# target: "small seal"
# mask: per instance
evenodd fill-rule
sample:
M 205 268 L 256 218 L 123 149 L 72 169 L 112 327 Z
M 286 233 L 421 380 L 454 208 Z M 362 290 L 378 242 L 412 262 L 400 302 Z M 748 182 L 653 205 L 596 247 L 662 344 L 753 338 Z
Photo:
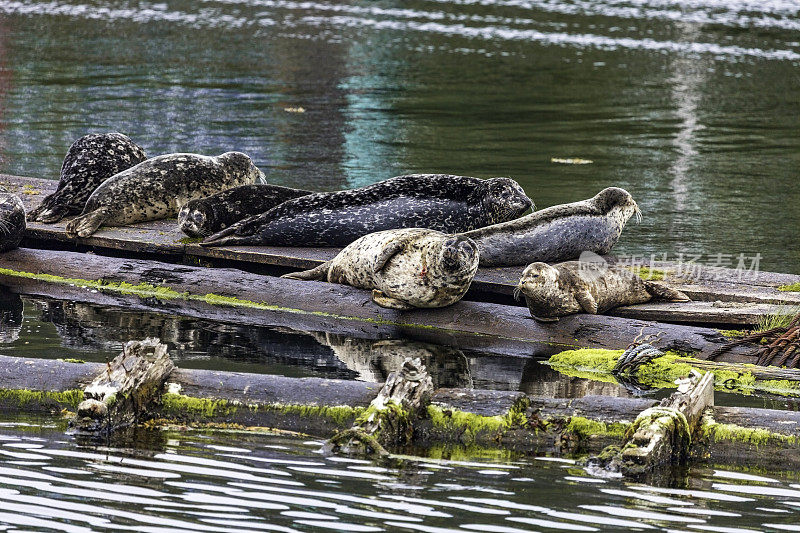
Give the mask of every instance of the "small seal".
M 578 258 L 582 252 L 589 251 L 598 254 L 607 254 L 616 243 L 628 219 L 634 214 L 641 216 L 638 206 L 629 193 L 621 188 L 611 187 L 603 190 L 591 199 L 550 207 L 511 221 L 465 232 L 460 235 L 473 239 L 480 249 L 480 266 L 509 266 L 526 265 L 533 262 L 559 262 Z
M 508 178 L 483 179 L 448 175 L 424 175 L 420 174 L 396 177 L 361 188 L 335 192 L 317 193 L 288 201 L 260 215 L 246 219 L 206 239 L 203 244 L 207 246 L 236 245 L 317 246 L 346 246 L 361 236 L 383 230 L 420 227 L 448 233 L 460 232 L 516 218 L 532 207 L 532 202 L 516 182 Z
M 378 306 L 404 310 L 415 308 L 432 308 L 450 305 L 460 300 L 467 291 L 477 270 L 479 261 L 477 247 L 470 239 L 445 234 L 437 231 L 419 228 L 379 231 L 362 237 L 346 247 L 333 259 L 311 270 L 288 274 L 282 277 L 305 280 L 320 280 L 373 290 L 372 299 Z
M 102 183 L 88 199 L 82 214 L 66 224 L 66 234 L 70 237 L 87 237 L 103 225 L 124 225 L 142 221 L 155 220 L 176 216 L 183 205 L 192 200 L 210 195 L 235 186 L 251 184 L 264 178 L 248 156 L 239 152 L 227 152 L 215 157 L 184 153 L 163 155 L 149 159 L 129 169 L 115 175 Z
M 0 194 L 0 253 L 17 248 L 24 235 L 26 228 L 26 218 L 25 209 L 22 201 L 17 195 L 2 191 Z
M 71 145 L 61 167 L 60 179 L 56 191 L 43 199 L 40 205 L 29 213 L 28 220 L 49 223 L 57 222 L 66 216 L 81 213 L 88 198 L 100 184 L 108 178 L 145 160 L 146 156 L 145 151 L 124 134 L 114 132 L 110 133 L 84 135 Z
M 312 194 L 312 191 L 303 190 L 267 184 L 253 184 L 232 188 L 205 198 L 192 200 L 182 207 L 178 215 L 178 225 L 183 232 L 191 237 L 207 237 L 224 229 L 248 217 L 263 213 L 290 199 Z
M 559 317 L 582 312 L 593 314 L 603 313 L 617 306 L 632 305 L 647 302 L 654 299 L 682 302 L 691 301 L 686 295 L 679 291 L 658 283 L 644 280 L 633 272 L 622 267 L 615 267 L 595 262 L 570 261 L 550 266 L 542 262 L 535 262 L 525 268 L 515 292 L 516 298 L 521 290 L 524 296 L 532 317 L 538 321 L 547 322 L 557 321 Z

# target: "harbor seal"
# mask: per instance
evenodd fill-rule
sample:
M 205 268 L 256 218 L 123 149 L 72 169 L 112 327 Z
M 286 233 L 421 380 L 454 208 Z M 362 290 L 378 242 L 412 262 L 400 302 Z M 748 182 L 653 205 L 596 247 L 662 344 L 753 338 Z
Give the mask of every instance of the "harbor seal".
M 0 253 L 17 248 L 24 235 L 26 228 L 26 217 L 24 205 L 20 198 L 15 194 L 0 190 Z
M 312 191 L 290 188 L 267 184 L 253 184 L 232 188 L 205 198 L 192 200 L 182 207 L 178 215 L 178 225 L 183 232 L 191 237 L 207 237 L 224 229 L 239 221 L 251 216 L 261 214 L 290 199 L 312 194 Z
M 383 307 L 405 310 L 415 308 L 431 308 L 447 306 L 460 300 L 467 291 L 478 268 L 478 249 L 471 240 L 421 228 L 410 228 L 377 232 L 360 238 L 346 247 L 333 259 L 313 269 L 285 275 L 286 279 L 319 280 L 350 285 L 358 288 L 373 289 L 372 298 L 375 303 Z
M 658 283 L 644 280 L 632 271 L 622 267 L 614 267 L 595 262 L 569 261 L 551 266 L 542 262 L 535 262 L 525 268 L 515 292 L 517 299 L 520 291 L 524 296 L 532 317 L 538 321 L 546 322 L 557 321 L 559 317 L 582 312 L 593 314 L 603 313 L 615 307 L 643 303 L 656 299 L 678 302 L 691 301 L 686 295 L 679 291 Z
M 420 227 L 448 233 L 460 232 L 516 218 L 533 206 L 532 202 L 516 182 L 508 178 L 481 179 L 461 176 L 416 174 L 396 177 L 361 188 L 336 192 L 318 193 L 287 201 L 265 213 L 244 220 L 206 239 L 203 244 L 207 246 L 236 245 L 317 246 L 345 246 L 364 235 L 384 230 Z
M 67 215 L 79 214 L 83 209 L 88 198 L 100 184 L 108 178 L 145 160 L 146 156 L 144 150 L 123 133 L 86 134 L 71 145 L 62 164 L 58 186 L 56 191 L 43 199 L 40 205 L 29 213 L 28 220 L 49 223 L 57 222 Z
M 176 216 L 183 205 L 194 199 L 204 197 L 235 186 L 251 184 L 264 178 L 248 156 L 239 152 L 227 152 L 215 157 L 184 153 L 163 155 L 149 159 L 131 168 L 113 176 L 101 184 L 88 199 L 82 214 L 66 224 L 66 232 L 69 237 L 87 237 L 103 225 L 123 225 L 150 220 L 156 220 Z
M 622 188 L 608 187 L 592 198 L 577 202 L 549 207 L 514 220 L 465 232 L 460 235 L 473 239 L 480 249 L 480 266 L 511 266 L 526 265 L 533 262 L 559 262 L 578 258 L 582 252 L 589 251 L 598 254 L 607 254 L 618 240 L 626 222 L 633 215 L 641 216 L 638 206 L 629 193 Z

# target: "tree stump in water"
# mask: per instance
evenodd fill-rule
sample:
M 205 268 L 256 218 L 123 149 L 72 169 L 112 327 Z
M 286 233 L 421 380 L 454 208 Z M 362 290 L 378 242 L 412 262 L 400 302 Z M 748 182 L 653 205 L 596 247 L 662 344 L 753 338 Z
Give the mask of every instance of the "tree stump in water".
M 642 411 L 628 430 L 627 442 L 621 447 L 609 446 L 599 456 L 589 459 L 588 466 L 598 466 L 610 472 L 618 472 L 626 477 L 637 478 L 652 472 L 660 465 L 685 462 L 688 456 L 693 434 L 698 426 L 705 409 L 714 405 L 714 376 L 712 371 L 702 375 L 693 369 L 692 375 L 679 385 L 678 391 L 661 401 L 658 405 Z
M 134 424 L 151 404 L 159 398 L 164 382 L 175 367 L 167 353 L 167 346 L 155 338 L 149 338 L 142 341 L 131 341 L 125 344 L 123 350 L 84 390 L 84 401 L 78 406 L 77 413 L 71 424 L 82 432 L 108 432 Z
M 406 358 L 399 371 L 390 374 L 380 392 L 367 409 L 356 421 L 353 427 L 334 436 L 329 442 L 333 449 L 348 452 L 363 452 L 368 451 L 384 457 L 389 453 L 383 448 L 383 444 L 402 444 L 410 441 L 413 433 L 413 421 L 428 405 L 433 389 L 432 381 L 420 359 L 416 358 Z

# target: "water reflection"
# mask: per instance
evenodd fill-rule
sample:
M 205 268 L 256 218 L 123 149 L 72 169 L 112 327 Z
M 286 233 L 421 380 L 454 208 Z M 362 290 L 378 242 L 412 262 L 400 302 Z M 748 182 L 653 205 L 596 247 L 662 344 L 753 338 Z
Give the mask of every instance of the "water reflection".
M 158 438 L 141 435 L 136 449 L 112 443 L 107 447 L 83 447 L 66 438 L 47 418 L 38 422 L 0 418 L 0 527 L 82 532 L 97 531 L 319 531 L 323 530 L 368 531 L 402 530 L 438 533 L 453 531 L 514 532 L 539 530 L 600 531 L 641 530 L 664 531 L 792 531 L 800 516 L 800 487 L 796 473 L 763 471 L 755 473 L 722 467 L 695 467 L 675 486 L 655 486 L 589 477 L 569 459 L 450 449 L 378 463 L 347 457 L 323 455 L 322 442 L 291 435 L 157 431 Z
M 12 293 L 2 286 L 0 286 L 0 343 L 13 343 L 19 339 L 23 321 L 23 303 L 19 295 Z

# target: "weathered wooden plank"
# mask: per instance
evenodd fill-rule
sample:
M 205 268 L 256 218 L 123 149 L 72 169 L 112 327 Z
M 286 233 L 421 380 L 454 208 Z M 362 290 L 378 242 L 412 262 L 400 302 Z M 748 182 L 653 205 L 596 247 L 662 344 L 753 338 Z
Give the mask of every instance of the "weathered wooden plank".
M 110 302 L 98 290 L 100 286 L 78 280 L 74 282 L 78 290 L 20 273 L 46 274 L 70 278 L 77 272 L 88 280 L 103 280 L 105 290 L 115 293 L 112 300 L 123 306 L 122 299 L 126 292 L 145 300 L 156 299 L 160 302 L 151 309 L 180 314 L 188 307 L 195 313 L 213 314 L 220 310 L 226 314 L 234 307 L 240 316 L 247 314 L 258 317 L 262 321 L 306 330 L 327 331 L 319 324 L 347 324 L 372 331 L 383 327 L 397 335 L 426 340 L 432 334 L 454 341 L 480 337 L 485 347 L 514 341 L 520 356 L 538 354 L 542 344 L 569 346 L 624 348 L 638 335 L 661 333 L 661 348 L 688 352 L 712 350 L 728 341 L 716 330 L 593 315 L 572 315 L 556 323 L 542 324 L 531 319 L 526 308 L 477 302 L 463 301 L 445 308 L 402 311 L 380 308 L 371 301 L 369 292 L 342 285 L 292 280 L 259 275 L 233 269 L 212 269 L 60 251 L 19 249 L 0 255 L 0 268 L 9 269 L 0 273 L 0 281 L 14 291 L 32 294 L 53 294 L 53 289 L 63 296 L 67 292 L 83 301 Z M 164 285 L 161 290 L 137 286 L 142 283 Z M 125 281 L 129 286 L 108 286 Z

